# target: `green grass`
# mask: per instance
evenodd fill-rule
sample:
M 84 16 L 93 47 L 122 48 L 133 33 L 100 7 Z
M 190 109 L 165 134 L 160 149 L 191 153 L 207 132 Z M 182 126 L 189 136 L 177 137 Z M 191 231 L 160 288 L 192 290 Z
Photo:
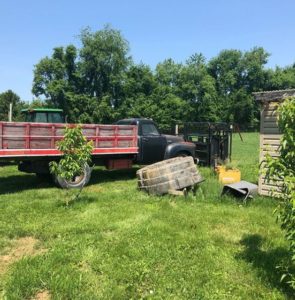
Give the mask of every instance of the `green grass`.
M 50 183 L 39 180 L 33 175 L 19 173 L 15 166 L 0 167 L 0 255 L 13 245 L 12 240 L 25 236 L 32 236 L 40 240 L 47 252 L 37 256 L 23 258 L 12 265 L 7 273 L 0 278 L 0 295 L 9 299 L 28 299 L 44 288 L 50 292 L 52 299 L 131 299 L 147 298 L 160 299 L 284 299 L 291 295 L 285 286 L 279 282 L 280 274 L 276 267 L 280 262 L 288 260 L 288 248 L 273 214 L 276 202 L 269 198 L 257 197 L 245 206 L 235 199 L 227 197 L 220 198 L 221 187 L 212 172 L 206 168 L 201 169 L 206 181 L 202 184 L 195 197 L 191 195 L 187 198 L 167 196 L 161 197 L 153 197 L 137 190 L 135 175 L 136 169 L 125 171 L 105 171 L 98 168 L 94 170 L 90 185 L 86 187 L 79 200 L 68 207 L 63 206 L 64 191 L 56 188 Z M 233 162 L 241 169 L 243 179 L 257 183 L 258 165 L 258 134 L 254 133 L 243 134 L 244 142 L 239 141 L 239 137 L 234 135 Z

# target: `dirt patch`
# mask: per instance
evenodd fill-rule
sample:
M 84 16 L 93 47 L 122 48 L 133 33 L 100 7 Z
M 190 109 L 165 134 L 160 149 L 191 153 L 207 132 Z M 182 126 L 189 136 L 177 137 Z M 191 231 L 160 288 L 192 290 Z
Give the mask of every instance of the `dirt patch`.
M 43 290 L 45 291 L 41 291 L 36 294 L 31 300 L 49 300 L 51 299 L 50 294 L 47 290 Z
M 33 256 L 41 254 L 47 251 L 46 249 L 37 246 L 40 246 L 40 241 L 32 237 L 24 237 L 15 241 L 15 242 L 12 248 L 5 251 L 9 254 L 0 256 L 0 275 L 3 275 L 7 270 L 10 265 L 19 260 L 25 256 Z

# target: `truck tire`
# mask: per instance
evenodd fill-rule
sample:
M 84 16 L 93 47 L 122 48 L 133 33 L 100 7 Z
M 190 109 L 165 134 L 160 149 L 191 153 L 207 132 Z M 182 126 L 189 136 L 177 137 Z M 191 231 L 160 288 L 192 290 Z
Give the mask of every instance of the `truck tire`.
M 81 174 L 82 175 L 76 176 L 71 180 L 67 180 L 59 176 L 55 176 L 55 182 L 58 186 L 62 188 L 66 188 L 73 189 L 73 188 L 80 189 L 87 185 L 89 181 L 91 176 L 92 168 L 90 168 L 88 164 L 85 164 L 85 165 Z
M 189 187 L 193 186 L 202 181 L 202 177 L 198 171 L 194 162 L 193 157 L 178 157 L 166 160 L 161 162 L 148 166 L 137 171 L 138 184 L 139 188 L 146 191 L 151 194 L 161 195 L 166 193 L 170 190 L 180 190 Z

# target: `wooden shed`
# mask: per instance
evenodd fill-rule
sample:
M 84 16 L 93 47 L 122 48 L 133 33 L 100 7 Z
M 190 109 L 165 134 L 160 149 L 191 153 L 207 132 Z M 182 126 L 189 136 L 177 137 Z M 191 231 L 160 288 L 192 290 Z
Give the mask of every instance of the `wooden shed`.
M 284 99 L 295 96 L 295 89 L 290 89 L 286 90 L 280 90 L 260 92 L 254 93 L 254 96 L 257 101 L 261 102 L 261 110 L 260 133 L 260 166 L 259 185 L 258 183 L 259 188 L 258 191 L 260 195 L 265 195 L 270 196 L 271 191 L 279 192 L 280 182 L 275 182 L 265 183 L 265 177 L 263 174 L 263 168 L 265 168 L 265 164 L 263 163 L 266 153 L 270 154 L 271 156 L 276 157 L 279 155 L 279 148 L 281 136 L 278 126 L 277 121 L 277 110 L 279 103 L 284 101 Z

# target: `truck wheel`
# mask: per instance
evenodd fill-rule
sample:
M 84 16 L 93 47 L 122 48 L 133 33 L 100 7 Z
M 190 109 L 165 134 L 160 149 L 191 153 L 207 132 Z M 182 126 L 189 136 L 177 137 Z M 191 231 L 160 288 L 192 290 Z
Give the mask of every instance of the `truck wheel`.
M 85 164 L 81 174 L 77 176 L 76 176 L 71 180 L 67 180 L 59 176 L 56 176 L 55 179 L 56 184 L 62 188 L 71 188 L 69 189 L 76 188 L 81 188 L 88 184 L 88 183 L 90 179 L 92 170 L 89 166 L 88 164 Z

